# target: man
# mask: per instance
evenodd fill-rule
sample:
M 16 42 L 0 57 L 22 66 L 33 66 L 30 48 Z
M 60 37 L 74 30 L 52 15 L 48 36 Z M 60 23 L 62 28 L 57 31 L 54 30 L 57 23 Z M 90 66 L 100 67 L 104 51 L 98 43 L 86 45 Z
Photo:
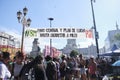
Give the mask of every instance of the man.
M 56 69 L 56 65 L 54 61 L 53 62 L 52 57 L 48 55 L 48 56 L 45 57 L 46 63 L 46 75 L 48 80 L 56 80 L 56 76 L 58 76 L 56 74 L 57 70 Z
M 64 55 L 62 55 L 61 60 L 62 58 L 62 62 L 60 64 L 60 74 L 61 80 L 65 80 L 66 76 L 66 71 L 67 65 L 66 56 Z
M 20 52 L 15 53 L 17 54 L 15 58 L 15 62 L 12 63 L 12 68 L 11 71 L 13 77 L 14 75 L 14 80 L 19 80 L 19 75 L 21 70 L 24 65 L 23 61 L 24 59 L 24 55 Z
M 97 65 L 95 61 L 93 55 L 91 58 L 90 56 L 90 61 L 88 65 L 88 70 L 89 76 L 89 80 L 96 80 L 97 76 L 96 75 Z
M 9 79 L 11 75 L 10 71 L 9 71 L 7 66 L 6 66 L 8 63 L 10 59 L 10 53 L 6 52 L 3 52 L 2 55 L 2 57 L 0 61 L 0 80 L 8 80 Z
M 43 57 L 41 55 L 37 55 L 39 56 L 36 56 L 34 60 L 33 60 L 27 64 L 25 64 L 21 70 L 20 74 L 20 78 L 22 78 L 19 80 L 30 80 L 28 79 L 33 80 L 46 80 L 45 68 L 43 64 Z M 53 80 L 52 78 L 51 80 Z
M 33 66 L 35 76 L 35 80 L 46 80 L 45 68 L 43 62 L 43 56 L 39 55 L 34 59 L 35 63 L 34 68 Z

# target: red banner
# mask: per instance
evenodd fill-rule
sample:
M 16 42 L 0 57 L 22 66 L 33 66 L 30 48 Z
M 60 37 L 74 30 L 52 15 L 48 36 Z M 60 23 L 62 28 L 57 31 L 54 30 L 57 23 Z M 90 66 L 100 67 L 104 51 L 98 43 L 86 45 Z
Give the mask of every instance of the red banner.
M 86 36 L 86 38 L 93 38 L 93 34 L 92 30 L 85 30 Z

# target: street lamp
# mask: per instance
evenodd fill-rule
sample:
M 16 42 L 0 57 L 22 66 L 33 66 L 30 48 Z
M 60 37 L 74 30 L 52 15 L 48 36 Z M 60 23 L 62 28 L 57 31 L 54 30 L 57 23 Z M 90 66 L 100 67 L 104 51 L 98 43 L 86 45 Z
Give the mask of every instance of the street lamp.
M 50 39 L 50 54 L 52 57 L 52 39 Z M 54 18 L 48 18 L 48 19 L 50 22 L 50 29 L 52 26 L 52 20 L 53 22 Z
M 95 37 L 96 47 L 98 59 L 99 57 L 99 52 L 98 41 L 98 37 L 99 39 L 98 33 L 96 29 L 96 25 L 94 12 L 93 4 L 93 0 L 90 0 L 91 2 L 92 14 L 94 27 Z M 94 1 L 95 3 L 95 0 Z
M 23 26 L 22 33 L 21 46 L 21 52 L 23 52 L 23 48 L 24 38 L 24 33 L 25 27 L 29 27 L 31 22 L 31 19 L 30 18 L 26 19 L 26 15 L 28 11 L 29 10 L 25 7 L 23 10 L 23 15 L 22 17 L 22 12 L 20 11 L 17 12 L 17 16 L 18 22 L 22 24 Z

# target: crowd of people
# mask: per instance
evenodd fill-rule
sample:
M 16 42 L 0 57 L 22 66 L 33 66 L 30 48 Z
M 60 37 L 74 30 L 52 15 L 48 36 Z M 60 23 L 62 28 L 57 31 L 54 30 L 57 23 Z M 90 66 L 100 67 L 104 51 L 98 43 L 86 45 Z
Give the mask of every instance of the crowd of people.
M 35 58 L 29 57 L 29 58 L 24 56 L 20 51 L 17 51 L 15 56 L 11 61 L 10 57 L 10 53 L 8 52 L 0 52 L 0 80 L 101 80 L 101 78 L 100 77 L 104 75 L 108 72 L 109 72 L 109 69 L 112 69 L 108 63 L 108 61 L 103 59 L 95 59 L 94 56 L 90 56 L 90 57 L 86 59 L 82 54 L 77 55 L 77 57 L 72 57 L 64 55 L 60 56 L 62 57 L 53 58 L 50 56 L 49 55 L 45 57 L 41 55 L 36 56 Z

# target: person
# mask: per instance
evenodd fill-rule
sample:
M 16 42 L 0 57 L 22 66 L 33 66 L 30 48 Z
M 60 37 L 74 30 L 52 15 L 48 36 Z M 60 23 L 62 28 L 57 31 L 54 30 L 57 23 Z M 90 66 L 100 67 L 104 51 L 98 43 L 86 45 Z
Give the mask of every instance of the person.
M 56 66 L 56 80 L 60 80 L 60 73 L 59 66 L 60 68 L 59 58 L 54 57 L 53 60 L 55 62 Z
M 35 57 L 35 59 L 27 64 L 24 65 L 20 73 L 20 79 L 23 80 L 30 80 L 28 79 L 33 80 L 46 80 L 45 67 L 44 69 L 43 61 L 43 57 L 40 55 L 39 55 Z
M 31 76 L 33 74 L 29 74 L 30 70 L 32 69 L 35 64 L 35 61 L 34 60 L 30 62 L 26 64 L 25 63 L 21 70 L 19 75 L 20 79 L 21 80 L 28 80 L 29 75 Z M 31 72 L 32 72 L 32 71 L 31 70 Z
M 88 65 L 88 70 L 89 80 L 96 80 L 97 76 L 96 77 L 97 65 L 95 61 L 93 55 L 91 58 L 90 56 L 90 61 Z
M 24 65 L 23 59 L 24 61 L 24 56 L 21 52 L 17 52 L 15 58 L 15 62 L 12 63 L 11 71 L 12 75 L 11 78 L 13 75 L 14 79 L 15 80 L 19 80 L 19 75 L 21 70 Z
M 86 66 L 86 62 L 83 58 L 82 54 L 79 55 L 78 64 L 78 68 L 80 68 L 80 72 L 81 78 L 83 80 L 87 80 L 85 67 Z
M 34 70 L 35 76 L 35 80 L 46 80 L 45 67 L 43 63 L 43 57 L 40 55 L 36 57 L 34 61 L 36 62 L 36 63 L 33 68 Z
M 2 52 L 2 57 L 0 61 L 0 80 L 9 80 L 9 79 L 11 75 L 11 74 L 7 66 L 10 59 L 10 53 L 8 52 Z
M 65 80 L 66 76 L 66 71 L 67 65 L 66 56 L 64 55 L 62 55 L 61 60 L 62 58 L 62 62 L 60 64 L 60 74 L 61 80 Z
M 58 76 L 56 74 L 57 70 L 56 69 L 56 65 L 54 61 L 53 62 L 52 57 L 48 55 L 48 56 L 45 57 L 46 63 L 46 75 L 48 80 L 56 80 L 56 76 Z
M 77 66 L 76 61 L 74 57 L 67 57 L 67 63 L 66 74 L 66 78 L 67 80 L 71 80 L 75 79 L 76 80 L 77 74 L 77 68 L 76 64 Z

